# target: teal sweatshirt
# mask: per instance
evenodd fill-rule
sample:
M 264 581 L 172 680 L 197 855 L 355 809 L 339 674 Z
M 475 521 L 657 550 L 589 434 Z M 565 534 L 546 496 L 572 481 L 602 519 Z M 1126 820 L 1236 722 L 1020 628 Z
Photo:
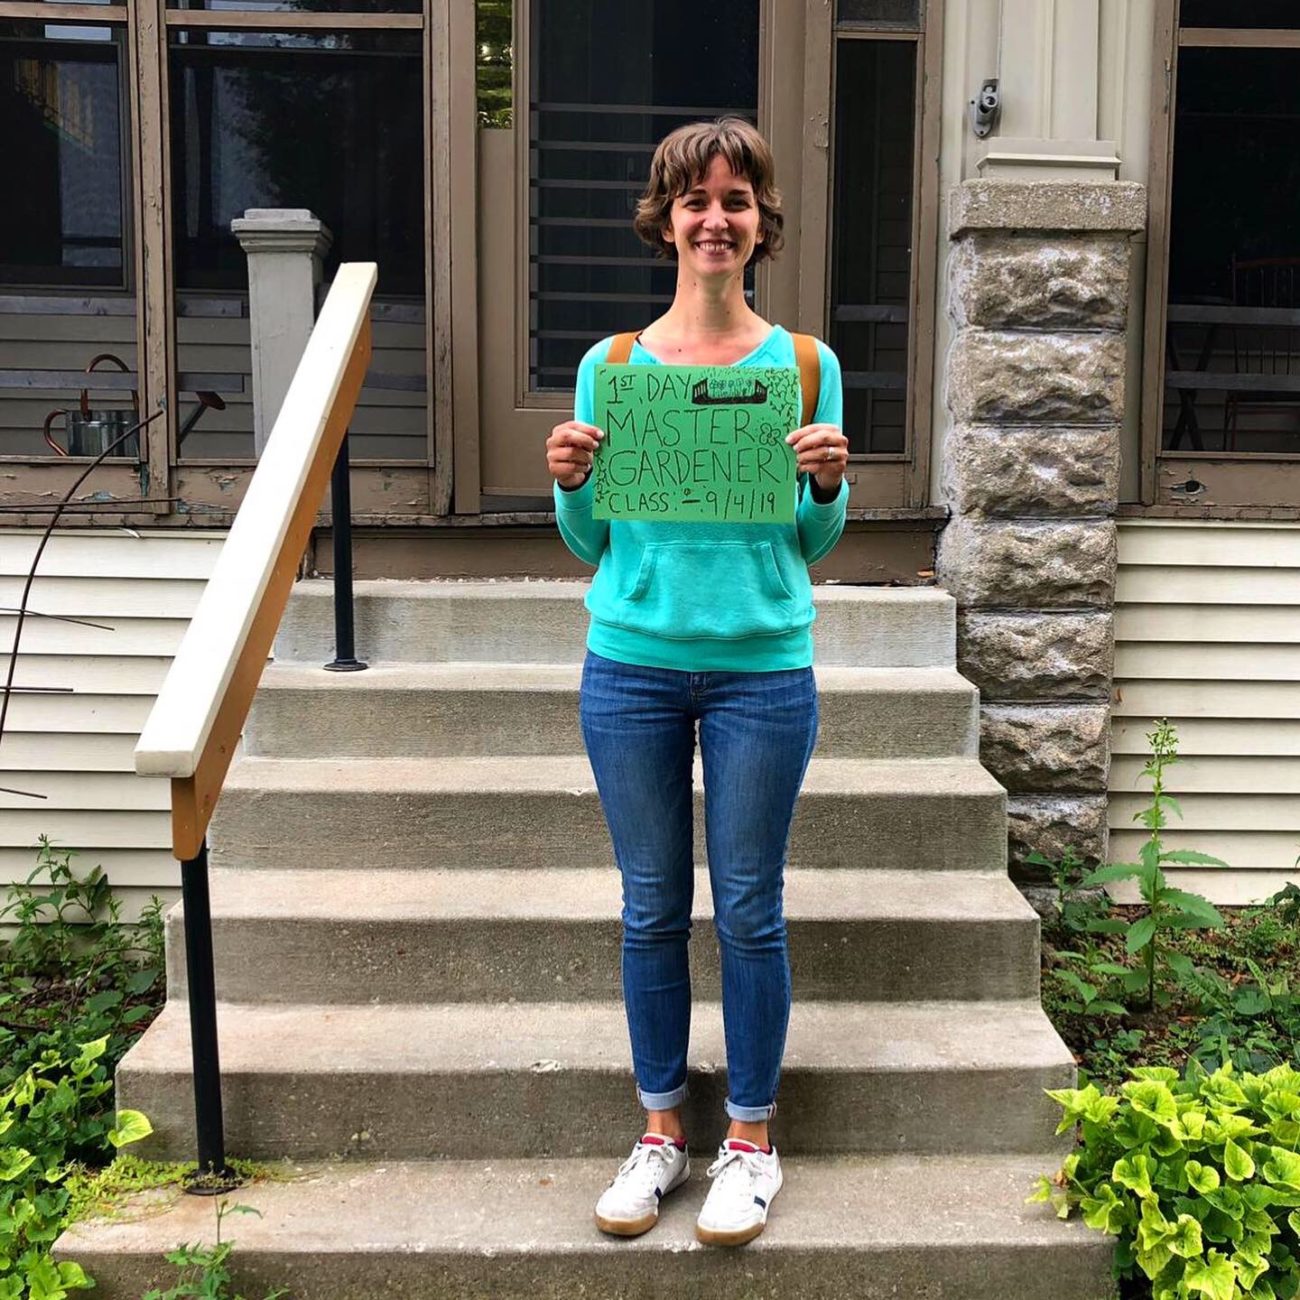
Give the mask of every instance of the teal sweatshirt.
M 800 494 L 794 524 L 762 524 L 598 520 L 593 517 L 594 474 L 578 489 L 554 488 L 557 523 L 565 543 L 578 558 L 598 567 L 585 603 L 591 617 L 587 646 L 595 654 L 626 663 L 690 671 L 770 671 L 807 667 L 813 662 L 812 624 L 815 617 L 808 567 L 830 551 L 843 531 L 849 489 L 846 481 L 834 501 L 819 504 L 806 485 Z M 818 342 L 821 369 L 819 399 L 813 422 L 842 425 L 841 367 L 832 349 Z M 613 339 L 604 339 L 587 352 L 578 368 L 574 419 L 594 424 L 594 370 L 607 355 Z M 763 342 L 736 366 L 795 366 L 794 339 L 777 325 Z M 632 347 L 630 364 L 660 364 L 639 342 Z

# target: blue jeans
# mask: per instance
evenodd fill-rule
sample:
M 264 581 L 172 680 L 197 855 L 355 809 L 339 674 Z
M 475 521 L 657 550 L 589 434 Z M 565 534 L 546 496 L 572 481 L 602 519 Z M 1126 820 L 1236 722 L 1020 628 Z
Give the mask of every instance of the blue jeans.
M 579 704 L 582 729 L 623 882 L 622 981 L 640 1103 L 652 1111 L 677 1107 L 685 1097 L 691 998 L 687 951 L 694 885 L 692 771 L 697 721 L 705 784 L 706 843 L 716 929 L 721 951 L 723 1009 L 728 1071 L 727 1113 L 736 1121 L 765 1121 L 773 1112 L 792 996 L 781 890 L 789 832 L 797 795 L 815 741 L 818 711 L 812 668 L 770 672 L 693 672 L 623 664 L 587 652 Z

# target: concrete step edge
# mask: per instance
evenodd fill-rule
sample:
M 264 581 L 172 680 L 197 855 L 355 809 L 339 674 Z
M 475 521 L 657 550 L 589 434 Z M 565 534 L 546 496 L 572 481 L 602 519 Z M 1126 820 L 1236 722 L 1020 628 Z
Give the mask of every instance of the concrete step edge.
M 212 868 L 209 874 L 212 914 L 215 920 L 333 921 L 350 928 L 371 923 L 420 925 L 435 922 L 608 923 L 618 915 L 619 878 L 612 868 L 474 869 Z M 788 921 L 886 922 L 892 920 L 922 920 L 936 923 L 995 922 L 1036 925 L 1038 916 L 1005 872 L 794 868 L 785 875 L 785 913 Z M 707 869 L 696 868 L 694 918 L 704 920 L 713 915 Z M 178 905 L 173 924 L 184 914 Z
M 631 1068 L 623 1007 L 615 1003 L 308 1005 L 272 1006 L 220 1003 L 218 1017 L 222 1073 L 284 1074 L 473 1075 L 483 1072 L 626 1072 Z M 999 1002 L 796 1003 L 792 1011 L 784 1070 L 959 1074 L 1073 1069 L 1074 1059 L 1035 999 Z M 188 1005 L 173 998 L 119 1067 L 123 1075 L 188 1073 L 190 1067 Z M 726 1061 L 720 1004 L 696 1002 L 692 1018 L 691 1068 L 712 1070 Z

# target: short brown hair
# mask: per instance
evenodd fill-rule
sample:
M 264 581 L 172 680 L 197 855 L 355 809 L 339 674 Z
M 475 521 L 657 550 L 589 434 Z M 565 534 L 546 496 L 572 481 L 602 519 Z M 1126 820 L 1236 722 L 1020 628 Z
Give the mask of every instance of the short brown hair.
M 783 243 L 781 197 L 774 181 L 774 161 L 769 145 L 755 127 L 740 117 L 723 117 L 711 122 L 699 122 L 680 126 L 662 139 L 654 152 L 646 187 L 637 205 L 634 227 L 639 237 L 662 256 L 676 260 L 676 248 L 663 238 L 670 221 L 672 203 L 702 180 L 716 155 L 723 157 L 733 173 L 750 181 L 759 210 L 762 241 L 757 243 L 749 261 L 753 264 L 778 253 Z

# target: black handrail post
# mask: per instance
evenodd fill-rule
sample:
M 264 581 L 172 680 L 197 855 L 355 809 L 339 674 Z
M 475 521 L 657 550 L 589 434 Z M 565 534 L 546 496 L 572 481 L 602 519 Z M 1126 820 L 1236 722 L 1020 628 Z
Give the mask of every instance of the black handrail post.
M 188 993 L 199 1169 L 190 1190 L 201 1195 L 230 1188 L 231 1174 L 226 1164 L 217 1027 L 213 950 L 208 876 L 207 843 L 205 838 L 196 857 L 182 861 L 181 868 Z
M 331 478 L 332 521 L 334 568 L 335 659 L 323 666 L 329 671 L 348 672 L 364 670 L 369 666 L 355 657 L 355 641 L 352 560 L 350 472 L 348 435 L 345 431 L 339 447 Z

